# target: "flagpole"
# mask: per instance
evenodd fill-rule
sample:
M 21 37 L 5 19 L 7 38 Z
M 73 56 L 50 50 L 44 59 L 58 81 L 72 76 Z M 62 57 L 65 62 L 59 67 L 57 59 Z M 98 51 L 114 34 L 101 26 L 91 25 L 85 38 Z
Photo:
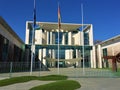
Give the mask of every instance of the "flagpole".
M 60 28 L 58 26 L 58 75 L 59 73 L 59 32 Z
M 60 25 L 60 13 L 59 2 L 58 5 L 58 66 L 57 64 L 58 68 L 57 66 L 58 70 L 58 75 L 59 73 L 59 46 L 60 48 L 59 41 L 59 37 Z
M 83 14 L 83 4 L 81 4 L 81 10 L 82 22 L 82 28 L 83 36 L 82 34 L 83 40 L 83 48 L 82 50 L 83 54 L 83 58 L 82 56 L 83 60 L 83 76 L 85 73 L 85 67 L 84 54 L 84 37 L 83 24 L 83 17 L 84 19 Z
M 35 54 L 35 51 L 33 52 L 33 47 L 34 49 L 35 50 L 35 45 L 34 47 L 35 44 L 34 43 L 35 31 L 36 19 L 36 9 L 35 11 L 36 7 L 35 3 L 36 5 L 36 0 L 34 0 L 34 13 L 33 11 L 34 15 L 33 26 L 32 39 L 31 52 L 31 64 L 30 71 L 30 75 L 32 75 L 32 70 L 33 72 L 32 68 L 33 70 L 33 62 Z

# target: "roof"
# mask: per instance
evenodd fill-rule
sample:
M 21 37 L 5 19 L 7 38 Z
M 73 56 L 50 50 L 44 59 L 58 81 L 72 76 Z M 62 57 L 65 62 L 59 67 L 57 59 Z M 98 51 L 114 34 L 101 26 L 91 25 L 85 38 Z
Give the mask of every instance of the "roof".
M 79 29 L 81 26 L 82 28 L 82 24 L 68 23 L 61 23 L 61 30 L 60 28 L 61 32 L 63 31 L 64 32 L 75 31 Z M 47 30 L 48 31 L 58 31 L 58 23 L 48 22 L 37 22 L 37 26 L 38 25 L 43 29 Z M 86 27 L 87 27 L 91 25 L 92 24 L 83 24 L 85 28 Z M 29 25 L 31 23 L 32 25 L 33 22 L 32 21 L 28 21 Z
M 24 43 L 20 38 L 13 30 L 4 19 L 0 16 L 0 23 L 7 31 L 8 29 L 8 32 L 12 34 L 12 36 L 13 34 L 15 38 L 22 43 Z
M 120 35 L 118 35 L 116 36 L 111 38 L 101 42 L 100 44 L 104 44 L 115 41 L 116 39 L 116 41 L 119 40 L 120 40 Z

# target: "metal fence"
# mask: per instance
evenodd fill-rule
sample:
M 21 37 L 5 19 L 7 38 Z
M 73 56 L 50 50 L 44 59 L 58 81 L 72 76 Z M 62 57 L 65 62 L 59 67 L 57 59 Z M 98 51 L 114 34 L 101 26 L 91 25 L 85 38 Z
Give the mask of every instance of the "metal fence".
M 119 72 L 112 72 L 112 70 L 110 69 L 99 69 L 83 68 L 85 69 L 81 68 L 70 67 L 64 68 L 59 68 L 59 71 L 58 68 L 47 68 L 47 67 L 43 65 L 42 66 L 40 62 L 35 62 L 37 63 L 33 63 L 33 68 L 32 75 L 36 76 L 40 76 L 49 75 L 58 74 L 58 70 L 59 72 L 59 74 L 62 75 L 67 75 L 68 77 L 77 78 L 90 78 L 88 77 L 92 78 L 90 77 L 95 78 L 102 78 L 100 77 L 107 78 L 115 78 L 120 77 L 120 70 L 117 71 Z M 9 62 L 5 63 L 4 62 L 0 63 L 0 78 L 12 77 L 23 76 L 29 76 L 30 74 L 30 66 L 31 64 L 27 62 Z

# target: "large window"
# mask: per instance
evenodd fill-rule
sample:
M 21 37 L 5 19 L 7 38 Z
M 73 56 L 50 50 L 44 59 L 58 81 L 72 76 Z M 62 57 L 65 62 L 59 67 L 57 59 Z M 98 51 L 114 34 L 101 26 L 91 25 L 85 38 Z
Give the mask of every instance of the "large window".
M 32 44 L 32 31 L 34 30 L 29 30 L 29 44 Z
M 58 37 L 58 32 L 55 32 L 55 44 L 58 44 L 59 41 L 59 44 L 62 44 L 62 35 L 64 34 L 62 32 L 59 32 L 59 37 Z M 58 38 L 60 38 L 58 39 Z
M 7 60 L 8 54 L 8 48 L 9 42 L 5 37 L 4 40 L 3 53 L 2 58 L 4 61 Z
M 84 45 L 89 45 L 89 34 L 86 32 L 84 32 Z

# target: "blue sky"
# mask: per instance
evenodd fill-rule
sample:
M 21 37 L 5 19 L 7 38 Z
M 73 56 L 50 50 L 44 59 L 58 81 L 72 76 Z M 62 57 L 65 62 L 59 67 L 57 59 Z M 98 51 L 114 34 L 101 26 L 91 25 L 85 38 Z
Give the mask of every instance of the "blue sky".
M 120 0 L 36 0 L 37 17 L 37 21 L 48 22 L 57 22 L 57 8 L 58 2 L 60 3 L 61 17 L 62 17 L 61 21 L 65 23 L 81 23 L 81 3 L 83 3 L 84 9 L 84 23 L 87 24 L 93 24 L 94 38 L 94 40 L 104 40 L 108 39 L 112 37 L 120 34 Z M 12 28 L 20 37 L 24 42 L 25 39 L 25 31 L 26 25 L 25 25 L 27 20 L 33 20 L 33 0 L 0 0 L 0 16 L 2 16 Z

